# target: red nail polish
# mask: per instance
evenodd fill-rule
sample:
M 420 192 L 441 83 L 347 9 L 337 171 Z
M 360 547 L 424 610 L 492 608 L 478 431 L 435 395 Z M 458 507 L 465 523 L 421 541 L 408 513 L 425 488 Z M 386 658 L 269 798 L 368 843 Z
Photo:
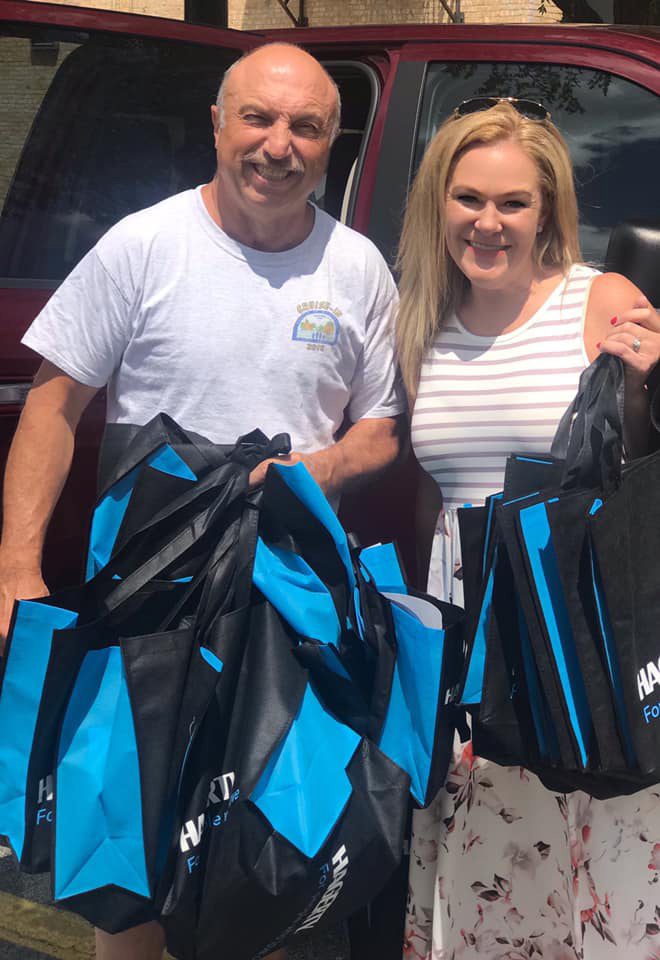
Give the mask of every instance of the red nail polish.
M 617 322 L 618 318 L 619 317 L 615 316 L 611 318 L 610 323 L 611 325 L 615 325 Z

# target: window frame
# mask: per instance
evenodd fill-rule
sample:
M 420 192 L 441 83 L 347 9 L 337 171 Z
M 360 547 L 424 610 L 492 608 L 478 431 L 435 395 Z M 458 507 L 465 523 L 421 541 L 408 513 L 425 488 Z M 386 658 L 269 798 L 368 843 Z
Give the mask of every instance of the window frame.
M 367 231 L 390 264 L 394 263 L 403 213 L 414 167 L 421 108 L 429 65 L 436 62 L 521 63 L 546 64 L 550 66 L 573 66 L 607 72 L 645 88 L 660 97 L 660 66 L 645 57 L 620 52 L 609 47 L 583 44 L 574 39 L 554 43 L 545 41 L 513 43 L 508 39 L 501 40 L 423 43 L 406 44 L 402 49 L 394 77 L 390 108 L 386 117 Z M 411 101 L 416 103 L 416 111 L 410 109 Z
M 220 59 L 229 57 L 234 60 L 263 42 L 264 37 L 256 33 L 214 28 L 197 27 L 177 21 L 167 21 L 133 15 L 120 16 L 103 11 L 48 6 L 0 0 L 0 37 L 15 35 L 35 38 L 38 42 L 40 35 L 52 42 L 85 42 L 91 37 L 96 42 L 114 44 L 135 40 L 160 44 L 174 49 L 184 47 L 189 51 L 200 47 L 211 53 L 216 50 Z M 65 277 L 13 277 L 2 274 L 0 278 L 0 289 L 53 291 Z M 25 159 L 25 149 L 30 140 L 44 102 L 48 97 L 57 70 L 51 78 L 43 98 L 30 122 L 2 207 L 11 193 L 16 173 Z M 34 165 L 28 153 L 29 164 Z M 29 219 L 35 210 L 29 210 Z

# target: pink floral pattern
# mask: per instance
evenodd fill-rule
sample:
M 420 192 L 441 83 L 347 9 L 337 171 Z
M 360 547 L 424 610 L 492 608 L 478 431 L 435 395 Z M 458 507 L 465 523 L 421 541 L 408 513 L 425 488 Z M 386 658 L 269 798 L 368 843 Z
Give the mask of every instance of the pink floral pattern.
M 473 754 L 471 744 L 457 741 L 446 784 L 428 809 L 414 813 L 411 846 L 409 894 L 404 949 L 404 960 L 465 960 L 472 957 L 505 960 L 660 960 L 660 788 L 651 788 L 629 797 L 600 801 L 580 792 L 564 796 L 547 791 L 533 774 L 519 768 L 500 767 Z M 442 560 L 455 565 L 455 550 L 447 551 L 448 534 L 439 532 L 445 541 Z M 441 584 L 448 579 L 445 572 L 443 580 L 435 580 L 436 594 L 447 595 Z M 445 522 L 442 529 L 449 531 L 455 524 Z
M 445 787 L 428 810 L 415 813 L 413 820 L 409 900 L 404 953 L 405 960 L 457 960 L 475 956 L 498 960 L 607 960 L 660 960 L 660 909 L 658 891 L 660 868 L 660 794 L 651 788 L 631 797 L 600 802 L 582 793 L 555 795 L 546 790 L 534 775 L 518 768 L 503 768 L 472 755 L 471 744 L 458 744 Z

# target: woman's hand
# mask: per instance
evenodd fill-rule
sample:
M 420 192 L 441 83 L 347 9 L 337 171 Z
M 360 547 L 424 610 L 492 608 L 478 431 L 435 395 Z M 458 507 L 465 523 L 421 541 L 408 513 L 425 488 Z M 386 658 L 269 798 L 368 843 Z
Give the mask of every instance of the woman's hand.
M 660 360 L 660 316 L 644 295 L 640 294 L 635 300 L 632 307 L 613 317 L 610 322 L 612 328 L 611 332 L 599 345 L 600 351 L 619 356 L 625 365 L 626 381 L 629 387 L 643 387 L 651 372 Z
M 649 410 L 649 394 L 645 386 L 647 379 L 660 360 L 660 318 L 643 293 L 625 277 L 614 273 L 607 273 L 594 278 L 588 303 L 584 335 L 585 346 L 590 362 L 601 352 L 619 356 L 624 363 L 625 379 L 624 442 L 628 457 L 635 458 L 648 452 L 651 433 Z

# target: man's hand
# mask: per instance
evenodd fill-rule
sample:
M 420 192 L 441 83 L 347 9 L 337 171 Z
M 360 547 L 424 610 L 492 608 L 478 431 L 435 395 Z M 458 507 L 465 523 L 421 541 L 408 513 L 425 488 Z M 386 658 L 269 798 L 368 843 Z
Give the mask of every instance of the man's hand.
M 287 456 L 265 460 L 252 471 L 249 478 L 250 486 L 254 487 L 264 482 L 268 466 L 273 463 L 289 466 L 302 462 L 328 497 L 339 496 L 344 489 L 357 487 L 371 480 L 394 462 L 403 450 L 402 439 L 407 429 L 404 416 L 392 418 L 364 419 L 351 426 L 341 440 L 331 446 L 313 453 L 303 453 L 293 452 Z
M 286 466 L 292 466 L 299 462 L 303 462 L 325 492 L 328 492 L 327 484 L 329 480 L 329 476 L 325 477 L 322 474 L 315 466 L 315 459 L 318 455 L 303 454 L 292 451 L 289 455 L 267 459 L 263 461 L 255 468 L 251 472 L 249 476 L 249 481 L 250 489 L 260 485 L 264 482 L 269 465 L 273 463 Z
M 0 557 L 0 657 L 4 652 L 5 642 L 9 628 L 14 602 L 20 599 L 35 599 L 48 596 L 49 591 L 43 580 L 40 568 L 17 568 L 5 563 Z

